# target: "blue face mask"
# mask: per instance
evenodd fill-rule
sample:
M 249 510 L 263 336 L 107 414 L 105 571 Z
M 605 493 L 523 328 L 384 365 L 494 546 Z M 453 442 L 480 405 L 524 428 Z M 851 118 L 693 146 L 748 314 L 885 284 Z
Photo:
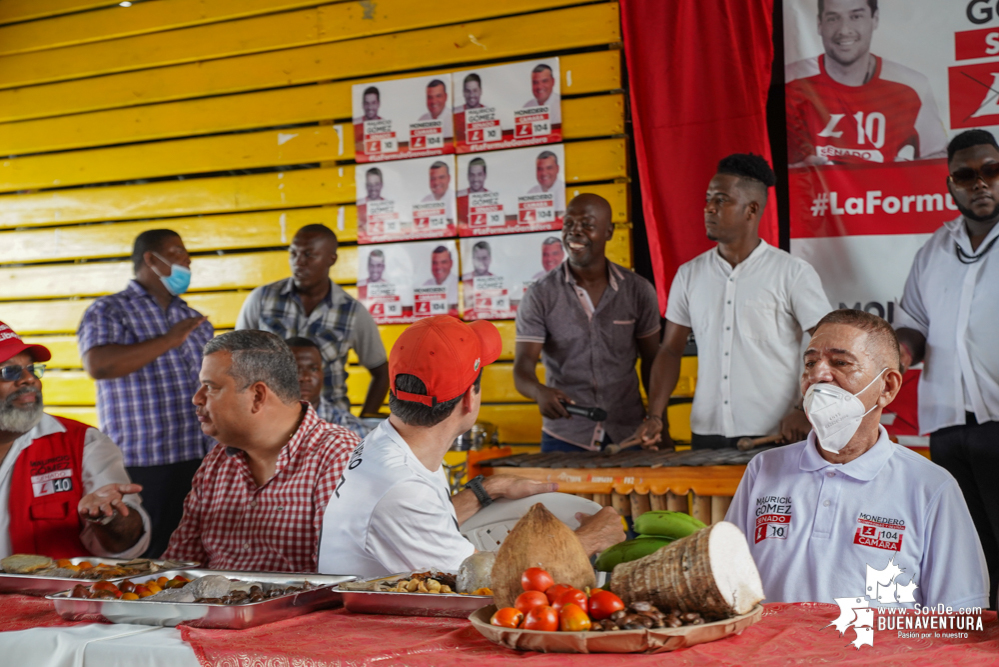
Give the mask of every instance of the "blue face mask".
M 171 264 L 157 253 L 154 252 L 153 255 L 171 266 L 171 272 L 169 276 L 162 276 L 154 267 L 153 270 L 160 278 L 163 284 L 172 295 L 179 296 L 183 294 L 188 290 L 191 280 L 191 272 L 189 268 L 176 264 Z

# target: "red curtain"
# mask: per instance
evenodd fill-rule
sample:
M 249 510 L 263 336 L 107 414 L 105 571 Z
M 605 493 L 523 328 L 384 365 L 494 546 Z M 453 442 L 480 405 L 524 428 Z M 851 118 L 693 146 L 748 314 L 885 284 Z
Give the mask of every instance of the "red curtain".
M 630 95 L 638 166 L 649 245 L 662 313 L 677 267 L 714 245 L 705 236 L 703 221 L 704 194 L 720 158 L 735 152 L 754 152 L 771 160 L 766 120 L 766 104 L 773 57 L 772 30 L 773 0 L 621 0 L 625 52 L 630 76 Z M 762 237 L 776 246 L 778 239 L 775 193 L 772 188 L 760 231 Z

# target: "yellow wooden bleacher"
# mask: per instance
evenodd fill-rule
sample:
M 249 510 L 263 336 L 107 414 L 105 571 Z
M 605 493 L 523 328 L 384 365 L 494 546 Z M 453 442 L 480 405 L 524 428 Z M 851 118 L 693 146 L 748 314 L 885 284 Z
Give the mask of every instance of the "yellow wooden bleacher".
M 351 293 L 356 292 L 356 225 L 350 89 L 354 83 L 557 54 L 561 59 L 567 198 L 586 192 L 599 193 L 611 202 L 617 231 L 607 250 L 613 261 L 632 266 L 628 162 L 618 4 L 575 0 L 510 0 L 500 3 L 436 2 L 431 10 L 412 0 L 380 0 L 376 3 L 293 0 L 156 0 L 125 8 L 109 0 L 0 0 L 0 156 L 0 194 L 0 319 L 54 352 L 43 384 L 50 411 L 95 424 L 94 383 L 84 375 L 73 335 L 82 314 L 95 297 L 121 290 L 132 275 L 128 257 L 136 234 L 165 226 L 180 233 L 193 256 L 193 283 L 187 302 L 210 317 L 217 330 L 231 329 L 249 289 L 288 276 L 286 245 L 299 227 L 319 222 L 336 230 L 342 244 L 331 277 Z M 497 322 L 505 341 L 502 359 L 484 373 L 482 419 L 498 424 L 504 442 L 537 442 L 541 416 L 512 387 L 514 322 Z M 351 354 L 347 390 L 353 404 L 363 401 L 368 375 Z M 677 396 L 691 396 L 697 368 L 686 360 Z M 689 405 L 671 406 L 674 437 L 683 437 Z M 388 348 L 404 327 L 379 327 Z

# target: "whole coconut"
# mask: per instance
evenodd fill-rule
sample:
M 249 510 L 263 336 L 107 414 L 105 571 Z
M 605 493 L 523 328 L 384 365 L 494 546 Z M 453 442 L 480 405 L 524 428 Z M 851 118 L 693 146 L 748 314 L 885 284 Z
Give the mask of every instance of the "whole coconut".
M 595 575 L 585 550 L 574 532 L 551 513 L 541 503 L 532 506 L 528 513 L 521 518 L 504 540 L 497 553 L 491 576 L 492 588 L 497 608 L 513 606 L 516 597 L 522 592 L 521 575 L 529 567 L 540 567 L 550 573 L 556 583 L 564 583 L 581 590 L 595 585 Z

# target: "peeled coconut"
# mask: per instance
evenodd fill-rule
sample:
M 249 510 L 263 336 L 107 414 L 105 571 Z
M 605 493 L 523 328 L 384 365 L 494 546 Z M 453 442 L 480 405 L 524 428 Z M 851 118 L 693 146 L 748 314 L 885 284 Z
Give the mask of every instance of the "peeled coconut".
M 522 592 L 521 575 L 529 567 L 540 567 L 547 571 L 557 583 L 564 583 L 581 590 L 595 586 L 595 575 L 586 552 L 574 532 L 545 508 L 543 504 L 537 503 L 518 522 L 506 537 L 497 552 L 491 575 L 492 590 L 497 608 L 513 606 L 516 598 Z
M 678 540 L 641 559 L 617 565 L 613 571 L 609 587 L 627 604 L 637 601 L 648 601 L 659 607 L 699 613 L 709 619 L 720 619 L 743 614 L 752 610 L 764 597 L 761 579 L 742 531 L 732 523 L 720 522 Z

